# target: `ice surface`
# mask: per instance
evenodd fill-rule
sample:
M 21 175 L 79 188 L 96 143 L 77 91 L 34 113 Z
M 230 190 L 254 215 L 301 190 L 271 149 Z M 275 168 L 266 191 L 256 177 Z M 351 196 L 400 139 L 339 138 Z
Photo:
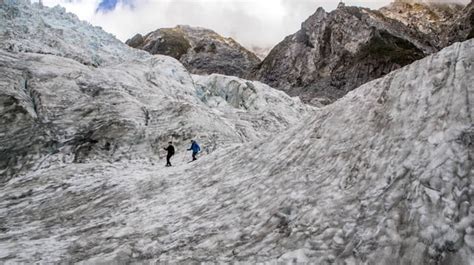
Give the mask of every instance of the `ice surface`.
M 59 6 L 52 8 L 41 7 L 36 3 L 33 8 L 27 0 L 11 0 L 5 2 L 0 9 L 0 18 L 2 22 L 0 25 L 0 48 L 14 52 L 31 52 L 45 54 L 52 54 L 73 59 L 87 65 L 96 66 L 131 60 L 135 58 L 145 57 L 147 53 L 129 48 L 112 35 L 104 31 L 99 27 L 94 27 L 86 22 L 79 20 L 74 14 L 65 12 L 65 9 Z
M 4 4 L 0 10 L 1 26 L 6 33 L 2 36 L 0 59 L 2 92 L 0 99 L 3 104 L 2 114 L 9 118 L 2 121 L 0 142 L 3 150 L 0 171 L 9 178 L 25 168 L 38 168 L 58 161 L 77 162 L 104 160 L 111 162 L 126 159 L 154 160 L 164 155 L 163 146 L 171 139 L 180 150 L 186 149 L 190 139 L 194 138 L 198 140 L 207 154 L 218 148 L 264 138 L 289 127 L 315 110 L 299 101 L 260 83 L 222 76 L 193 77 L 202 84 L 213 83 L 212 90 L 233 90 L 234 95 L 246 108 L 231 105 L 225 110 L 209 102 L 204 93 L 208 89 L 195 86 L 193 78 L 178 61 L 166 56 L 153 56 L 147 53 L 137 51 L 123 44 L 110 35 L 79 20 L 59 7 L 51 9 L 29 4 L 23 1 L 16 1 L 15 4 Z M 215 94 L 209 101 L 225 101 L 225 94 Z M 100 59 L 100 64 L 90 63 L 90 54 Z M 61 44 L 51 46 L 48 41 L 56 37 Z M 47 25 L 40 21 L 51 21 Z M 62 34 L 53 37 L 58 31 Z
M 2 116 L 0 131 L 3 174 L 12 173 L 0 186 L 0 263 L 39 263 L 121 264 L 215 262 L 339 264 L 472 264 L 474 259 L 473 142 L 474 134 L 472 100 L 473 89 L 474 40 L 452 45 L 434 55 L 360 87 L 330 106 L 314 110 L 262 84 L 218 75 L 202 77 L 189 75 L 177 61 L 166 57 L 145 56 L 123 61 L 105 56 L 104 63 L 95 67 L 63 54 L 18 53 L 8 49 L 0 51 Z M 189 139 L 198 135 L 206 145 L 215 144 L 212 152 L 202 154 L 197 161 L 188 164 L 191 155 L 184 150 Z M 177 139 L 178 152 L 172 161 L 174 167 L 166 168 L 158 152 L 170 137 Z M 40 17 L 56 16 L 58 12 L 25 5 L 23 12 L 45 12 Z M 23 14 L 12 29 L 31 24 Z M 28 46 L 29 40 L 12 38 L 12 42 Z M 88 24 L 78 30 L 90 32 Z

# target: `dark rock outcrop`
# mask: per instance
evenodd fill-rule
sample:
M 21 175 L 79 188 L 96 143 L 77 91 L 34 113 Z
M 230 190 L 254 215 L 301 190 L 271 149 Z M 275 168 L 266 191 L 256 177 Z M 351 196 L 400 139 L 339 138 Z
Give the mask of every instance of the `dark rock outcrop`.
M 179 60 L 191 72 L 195 74 L 209 74 L 216 73 L 241 77 L 247 76 L 250 71 L 260 63 L 260 59 L 254 54 L 243 47 L 231 38 L 225 38 L 213 31 L 202 28 L 186 26 L 178 26 L 174 28 L 162 28 L 142 36 L 138 34 L 126 42 L 129 46 L 147 51 L 152 54 L 159 54 L 171 56 Z
M 294 34 L 287 37 L 273 49 L 255 72 L 252 77 L 285 91 L 290 95 L 299 96 L 306 102 L 327 104 L 341 97 L 354 88 L 423 57 L 434 50 L 429 44 L 424 42 L 419 33 L 406 27 L 400 22 L 387 18 L 377 11 L 370 10 L 365 8 L 347 7 L 342 4 L 337 9 L 329 13 L 320 8 L 302 24 L 301 30 Z
M 283 90 L 293 96 L 298 96 L 304 101 L 318 105 L 331 103 L 355 88 L 374 79 L 381 77 L 392 71 L 435 52 L 456 41 L 462 41 L 472 37 L 472 4 L 463 9 L 463 5 L 453 4 L 423 4 L 416 1 L 400 0 L 378 11 L 365 8 L 349 7 L 341 3 L 336 10 L 329 13 L 320 8 L 302 24 L 301 29 L 296 33 L 287 37 L 275 47 L 260 65 L 252 72 L 251 77 Z
M 452 25 L 449 30 L 444 33 L 444 47 L 452 44 L 455 42 L 461 42 L 469 39 L 474 38 L 474 2 L 472 1 L 464 8 L 461 13 L 456 19 Z
M 380 9 L 384 16 L 399 21 L 408 27 L 416 30 L 426 35 L 426 40 L 434 47 L 438 50 L 446 46 L 446 40 L 445 33 L 449 31 L 452 26 L 453 21 L 457 18 L 462 11 L 464 7 L 463 5 L 454 3 L 424 3 L 419 1 L 409 0 L 395 0 L 394 2 L 387 6 Z

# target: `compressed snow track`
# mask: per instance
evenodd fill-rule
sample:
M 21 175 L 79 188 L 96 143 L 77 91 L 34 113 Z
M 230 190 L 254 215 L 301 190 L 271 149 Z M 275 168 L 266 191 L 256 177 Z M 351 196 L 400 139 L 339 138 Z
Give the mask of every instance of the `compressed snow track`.
M 180 150 L 172 168 L 164 168 L 161 164 L 153 166 L 137 161 L 110 164 L 96 163 L 58 165 L 19 176 L 0 187 L 0 213 L 2 234 L 0 238 L 0 260 L 4 262 L 84 263 L 223 262 L 252 262 L 293 261 L 323 264 L 472 264 L 474 247 L 473 167 L 472 163 L 474 130 L 472 121 L 474 40 L 453 45 L 436 54 L 359 88 L 331 106 L 325 108 L 293 129 L 271 138 L 220 150 L 187 165 L 184 151 Z

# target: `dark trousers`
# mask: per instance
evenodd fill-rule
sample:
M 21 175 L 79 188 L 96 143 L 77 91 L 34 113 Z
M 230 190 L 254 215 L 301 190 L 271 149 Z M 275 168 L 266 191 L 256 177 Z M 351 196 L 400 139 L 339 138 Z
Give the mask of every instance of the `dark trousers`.
M 167 155 L 166 160 L 167 158 L 167 162 L 166 166 L 172 166 L 170 162 L 170 157 L 171 159 L 172 155 Z
M 196 155 L 198 154 L 194 152 L 192 154 L 192 159 L 193 161 L 197 160 Z

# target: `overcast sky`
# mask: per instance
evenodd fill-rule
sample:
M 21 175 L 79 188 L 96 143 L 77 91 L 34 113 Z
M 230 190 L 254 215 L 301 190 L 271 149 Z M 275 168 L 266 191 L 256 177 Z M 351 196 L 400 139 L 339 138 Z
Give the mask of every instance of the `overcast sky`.
M 232 37 L 247 47 L 255 46 L 264 47 L 271 47 L 280 41 L 286 36 L 295 32 L 300 28 L 300 24 L 320 6 L 328 11 L 336 8 L 339 1 L 335 0 L 43 0 L 44 5 L 53 6 L 59 4 L 65 7 L 67 11 L 75 13 L 79 18 L 101 27 L 123 41 L 127 40 L 137 33 L 145 34 L 158 28 L 165 27 L 173 27 L 179 24 L 204 27 L 209 28 L 227 37 Z M 379 8 L 391 2 L 391 0 L 345 0 L 346 5 L 353 5 L 374 8 Z

